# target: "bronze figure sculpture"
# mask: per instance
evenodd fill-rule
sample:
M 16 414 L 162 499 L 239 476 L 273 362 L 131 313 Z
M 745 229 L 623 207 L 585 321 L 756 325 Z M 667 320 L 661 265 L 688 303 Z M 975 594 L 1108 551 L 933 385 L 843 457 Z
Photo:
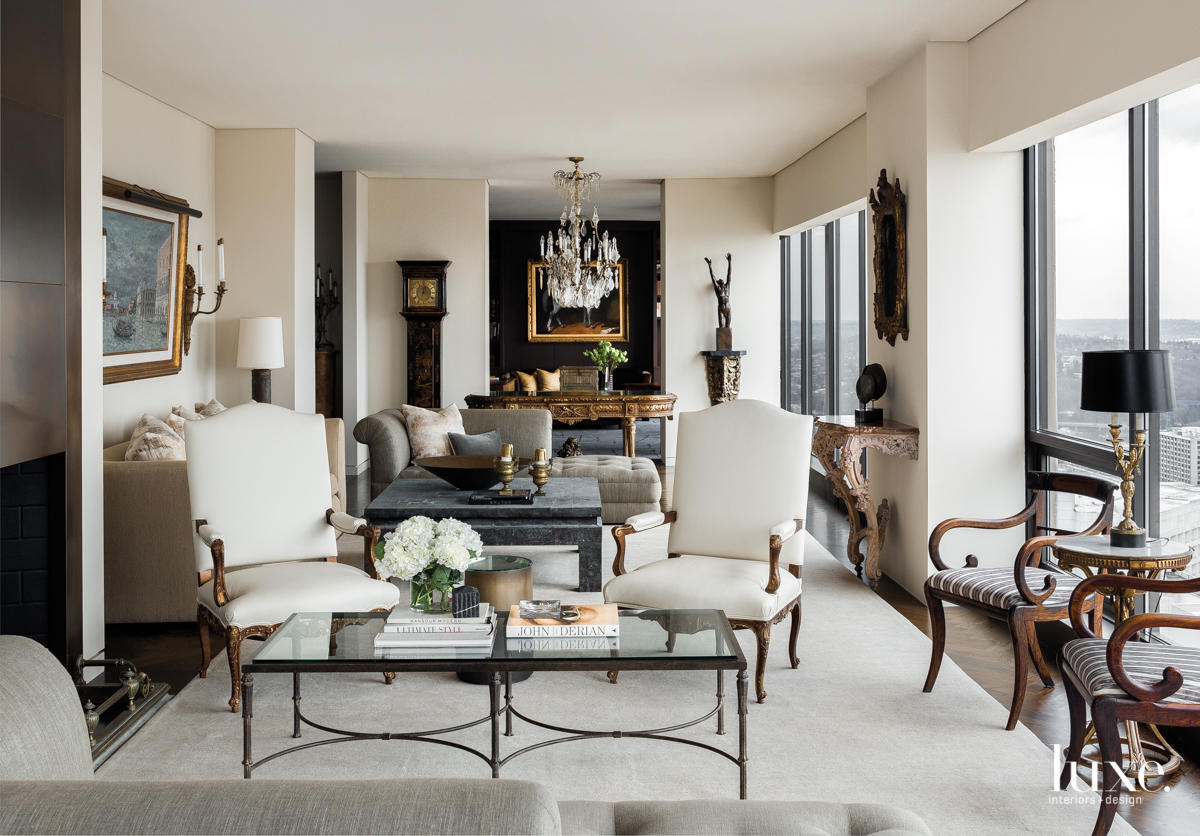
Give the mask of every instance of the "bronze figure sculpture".
M 728 262 L 727 278 L 723 281 L 718 281 L 713 273 L 712 262 L 707 257 L 703 260 L 707 263 L 713 287 L 717 297 L 718 307 L 718 328 L 731 328 L 731 311 L 729 297 L 731 279 L 732 261 L 731 254 L 727 253 L 726 257 Z

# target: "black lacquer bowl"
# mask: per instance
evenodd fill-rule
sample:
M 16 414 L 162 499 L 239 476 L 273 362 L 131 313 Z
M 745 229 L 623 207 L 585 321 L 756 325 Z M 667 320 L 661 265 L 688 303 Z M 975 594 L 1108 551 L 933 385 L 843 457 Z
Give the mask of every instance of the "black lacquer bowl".
M 495 456 L 487 455 L 453 456 L 423 457 L 414 459 L 414 463 L 460 490 L 478 491 L 493 488 L 501 483 L 501 479 L 494 469 Z M 518 458 L 518 468 L 525 469 L 532 461 L 527 458 Z M 518 476 L 528 475 L 519 471 Z

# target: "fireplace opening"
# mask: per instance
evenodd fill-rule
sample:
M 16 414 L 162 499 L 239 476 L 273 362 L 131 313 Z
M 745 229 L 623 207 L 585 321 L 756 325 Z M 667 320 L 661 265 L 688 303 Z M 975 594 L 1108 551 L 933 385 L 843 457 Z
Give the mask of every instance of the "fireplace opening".
M 65 536 L 66 462 L 64 452 L 0 468 L 0 633 L 26 636 L 41 643 L 66 665 L 66 542 Z

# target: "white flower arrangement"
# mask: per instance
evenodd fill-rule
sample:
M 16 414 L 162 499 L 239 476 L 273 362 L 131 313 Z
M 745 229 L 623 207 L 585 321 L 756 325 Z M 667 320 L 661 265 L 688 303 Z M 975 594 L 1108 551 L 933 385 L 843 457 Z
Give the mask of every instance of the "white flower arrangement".
M 413 588 L 413 605 L 431 606 L 432 591 L 441 591 L 447 601 L 450 591 L 462 582 L 462 574 L 482 550 L 482 539 L 469 525 L 452 518 L 435 521 L 425 516 L 416 516 L 403 521 L 394 532 L 388 532 L 375 548 L 375 563 L 379 576 L 385 580 L 393 577 L 409 581 Z

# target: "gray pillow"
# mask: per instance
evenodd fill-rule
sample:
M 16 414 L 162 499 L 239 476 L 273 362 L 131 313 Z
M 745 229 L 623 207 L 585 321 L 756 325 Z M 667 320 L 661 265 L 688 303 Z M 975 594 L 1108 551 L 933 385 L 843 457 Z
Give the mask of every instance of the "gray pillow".
M 457 433 L 448 433 L 449 441 L 455 455 L 463 456 L 486 455 L 499 455 L 502 443 L 499 428 L 489 432 L 472 435 Z

